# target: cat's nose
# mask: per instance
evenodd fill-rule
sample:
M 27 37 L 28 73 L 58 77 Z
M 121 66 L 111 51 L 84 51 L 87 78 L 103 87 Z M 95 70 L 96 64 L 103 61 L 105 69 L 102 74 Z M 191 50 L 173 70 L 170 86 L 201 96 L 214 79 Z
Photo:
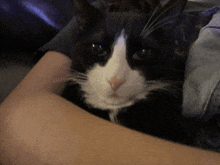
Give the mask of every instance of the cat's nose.
M 119 89 L 121 85 L 122 85 L 126 82 L 125 78 L 124 80 L 118 79 L 117 78 L 115 75 L 110 81 L 107 82 L 111 85 L 112 90 L 115 92 Z

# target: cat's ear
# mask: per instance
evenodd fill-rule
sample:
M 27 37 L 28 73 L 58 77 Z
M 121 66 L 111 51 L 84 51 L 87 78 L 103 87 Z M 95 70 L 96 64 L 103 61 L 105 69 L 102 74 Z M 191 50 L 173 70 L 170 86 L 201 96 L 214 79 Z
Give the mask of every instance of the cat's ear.
M 94 7 L 85 0 L 72 0 L 73 8 L 76 20 L 77 20 L 78 25 L 80 28 L 81 29 L 85 29 L 92 26 L 99 20 L 103 17 L 103 13 L 101 11 Z

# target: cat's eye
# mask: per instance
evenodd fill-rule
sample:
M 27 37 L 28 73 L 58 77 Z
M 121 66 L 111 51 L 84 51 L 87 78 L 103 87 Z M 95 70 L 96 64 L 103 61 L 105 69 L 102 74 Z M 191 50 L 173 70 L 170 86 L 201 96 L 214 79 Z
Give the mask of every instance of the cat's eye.
M 91 51 L 93 55 L 103 56 L 107 55 L 108 52 L 102 45 L 98 44 L 92 44 L 91 47 Z
M 138 51 L 133 55 L 133 59 L 137 60 L 150 59 L 154 58 L 155 56 L 155 54 L 153 50 L 151 49 L 142 49 Z

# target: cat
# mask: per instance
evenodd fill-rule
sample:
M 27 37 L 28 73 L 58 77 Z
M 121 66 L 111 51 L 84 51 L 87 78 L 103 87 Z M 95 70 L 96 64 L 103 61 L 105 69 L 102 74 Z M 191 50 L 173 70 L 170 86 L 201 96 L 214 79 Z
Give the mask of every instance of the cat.
M 80 32 L 77 37 L 77 42 L 72 45 L 72 49 L 69 57 L 73 60 L 72 69 L 72 75 L 69 79 L 69 82 L 63 93 L 63 97 L 73 102 L 87 111 L 105 119 L 132 129 L 168 140 L 190 145 L 193 143 L 194 129 L 186 126 L 195 120 L 185 118 L 181 115 L 182 105 L 182 90 L 187 52 L 178 51 L 179 46 L 175 38 L 175 29 L 178 25 L 181 14 L 188 0 L 144 0 L 136 1 L 136 6 L 129 4 L 133 1 L 117 1 L 110 6 L 104 11 L 102 11 L 92 6 L 84 0 L 74 0 L 73 3 L 75 15 Z

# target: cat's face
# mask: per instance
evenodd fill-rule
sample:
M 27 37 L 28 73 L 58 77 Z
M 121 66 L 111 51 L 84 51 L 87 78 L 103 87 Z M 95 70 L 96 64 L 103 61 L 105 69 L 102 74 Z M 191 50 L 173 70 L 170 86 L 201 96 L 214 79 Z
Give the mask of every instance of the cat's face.
M 90 27 L 80 35 L 79 40 L 73 47 L 72 55 L 75 65 L 73 65 L 74 72 L 72 80 L 79 84 L 84 94 L 85 101 L 94 108 L 115 110 L 132 105 L 136 102 L 143 99 L 147 99 L 150 92 L 157 90 L 168 90 L 170 87 L 183 80 L 184 57 L 181 57 L 175 53 L 175 47 L 176 45 L 174 36 L 172 32 L 175 24 L 176 17 L 161 15 L 153 20 L 151 19 L 152 14 L 146 14 L 124 13 L 116 12 L 118 13 L 106 13 Z

